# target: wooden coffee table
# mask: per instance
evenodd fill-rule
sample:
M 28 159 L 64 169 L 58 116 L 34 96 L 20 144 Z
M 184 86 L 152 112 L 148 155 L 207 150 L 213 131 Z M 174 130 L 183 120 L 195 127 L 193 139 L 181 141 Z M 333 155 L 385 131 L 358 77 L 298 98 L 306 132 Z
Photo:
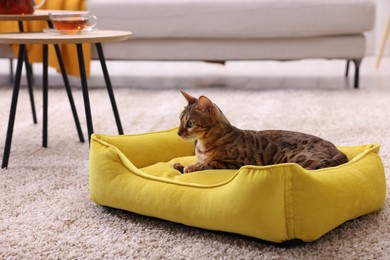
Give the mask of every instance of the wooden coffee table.
M 19 45 L 19 52 L 12 98 L 8 125 L 7 134 L 2 163 L 2 168 L 8 167 L 9 158 L 16 113 L 22 68 L 26 50 L 26 44 L 42 44 L 43 48 L 43 140 L 47 140 L 47 120 L 48 98 L 48 44 L 75 44 L 77 48 L 77 52 L 85 111 L 88 131 L 88 138 L 90 141 L 90 135 L 94 132 L 89 98 L 88 88 L 82 44 L 87 43 L 95 44 L 101 65 L 117 126 L 119 134 L 123 134 L 123 131 L 114 95 L 103 52 L 102 43 L 106 43 L 126 40 L 131 36 L 132 32 L 123 31 L 101 30 L 94 31 L 71 35 L 61 34 L 57 32 L 16 33 L 4 33 L 0 34 L 0 44 L 15 44 Z

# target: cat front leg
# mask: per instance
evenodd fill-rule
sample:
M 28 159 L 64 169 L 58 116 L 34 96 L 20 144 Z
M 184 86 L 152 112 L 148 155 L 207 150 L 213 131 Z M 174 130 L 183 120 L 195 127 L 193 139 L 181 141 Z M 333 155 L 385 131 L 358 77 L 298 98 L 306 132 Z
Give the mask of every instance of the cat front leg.
M 180 163 L 175 163 L 173 164 L 173 168 L 181 172 L 182 173 L 188 173 L 192 172 L 197 171 L 208 169 L 210 168 L 205 165 L 206 164 L 202 164 L 197 162 L 193 164 L 184 166 Z
M 189 172 L 206 170 L 213 169 L 239 169 L 242 165 L 233 162 L 221 161 L 213 160 L 215 161 L 209 161 L 202 163 L 198 162 L 184 167 L 184 173 L 189 173 Z
M 198 163 L 196 163 L 189 165 L 185 166 L 183 172 L 184 173 L 188 173 L 196 171 L 204 170 L 208 168 L 203 164 L 201 163 L 196 162 Z
M 180 163 L 175 163 L 173 166 L 173 168 L 181 172 L 182 173 L 188 173 L 196 171 L 199 171 L 211 169 L 236 169 L 240 168 L 235 166 L 236 165 L 230 165 L 234 167 L 228 167 L 228 165 L 215 161 L 210 161 L 212 162 L 202 163 L 197 162 L 190 165 L 184 166 Z

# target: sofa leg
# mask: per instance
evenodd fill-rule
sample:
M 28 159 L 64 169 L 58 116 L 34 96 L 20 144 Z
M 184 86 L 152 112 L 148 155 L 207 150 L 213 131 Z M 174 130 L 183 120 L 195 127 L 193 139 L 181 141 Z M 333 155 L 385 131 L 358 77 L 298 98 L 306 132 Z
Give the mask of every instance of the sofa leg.
M 359 72 L 360 66 L 362 59 L 354 59 L 353 61 L 355 65 L 355 69 L 354 82 L 354 87 L 355 89 L 359 88 Z
M 347 60 L 346 66 L 345 77 L 348 77 L 349 72 L 349 68 L 350 60 Z

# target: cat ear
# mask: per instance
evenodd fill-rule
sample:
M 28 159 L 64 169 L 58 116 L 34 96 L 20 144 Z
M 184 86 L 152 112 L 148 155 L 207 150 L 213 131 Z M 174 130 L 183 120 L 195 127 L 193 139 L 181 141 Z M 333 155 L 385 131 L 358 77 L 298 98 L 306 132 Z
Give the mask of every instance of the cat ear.
M 211 115 L 214 110 L 214 105 L 211 100 L 204 96 L 200 96 L 198 102 L 197 108 L 204 112 L 208 112 Z
M 198 99 L 185 92 L 182 90 L 180 90 L 182 94 L 186 99 L 187 100 L 189 105 L 190 105 L 194 103 L 198 102 Z

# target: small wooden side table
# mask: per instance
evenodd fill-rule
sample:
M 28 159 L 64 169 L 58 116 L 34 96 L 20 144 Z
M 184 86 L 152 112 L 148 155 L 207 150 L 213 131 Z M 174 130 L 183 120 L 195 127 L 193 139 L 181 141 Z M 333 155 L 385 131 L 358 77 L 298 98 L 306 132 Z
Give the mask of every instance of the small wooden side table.
M 69 81 L 63 59 L 58 44 L 54 44 L 54 48 L 56 53 L 57 58 L 61 71 L 65 87 L 73 115 L 80 142 L 84 142 L 84 139 L 79 120 L 76 108 L 74 102 L 72 93 Z M 24 31 L 23 21 L 46 21 L 49 28 L 54 28 L 50 20 L 49 13 L 56 10 L 37 10 L 32 14 L 19 15 L 13 14 L 8 15 L 0 14 L 0 21 L 14 21 L 18 22 L 19 33 Z M 36 125 L 37 121 L 34 97 L 33 90 L 32 69 L 26 52 L 24 57 L 25 63 L 27 83 L 29 92 L 31 106 L 33 117 L 33 121 Z M 47 140 L 43 140 L 43 146 L 47 148 Z M 60 11 L 63 12 L 69 12 L 67 11 Z
M 43 48 L 43 139 L 47 139 L 47 120 L 48 98 L 48 44 L 76 44 L 82 89 L 89 140 L 90 142 L 90 137 L 93 132 L 93 125 L 89 97 L 88 88 L 82 44 L 87 43 L 94 43 L 96 47 L 101 65 L 116 122 L 119 134 L 123 134 L 123 131 L 110 79 L 108 72 L 102 47 L 102 43 L 121 41 L 128 39 L 132 33 L 125 31 L 96 30 L 89 32 L 71 35 L 61 34 L 57 32 L 18 33 L 6 33 L 0 34 L 0 44 L 19 44 L 19 52 L 12 98 L 8 126 L 2 164 L 2 168 L 8 167 L 9 158 L 15 119 L 18 97 L 20 86 L 21 73 L 26 49 L 26 44 L 42 44 Z

